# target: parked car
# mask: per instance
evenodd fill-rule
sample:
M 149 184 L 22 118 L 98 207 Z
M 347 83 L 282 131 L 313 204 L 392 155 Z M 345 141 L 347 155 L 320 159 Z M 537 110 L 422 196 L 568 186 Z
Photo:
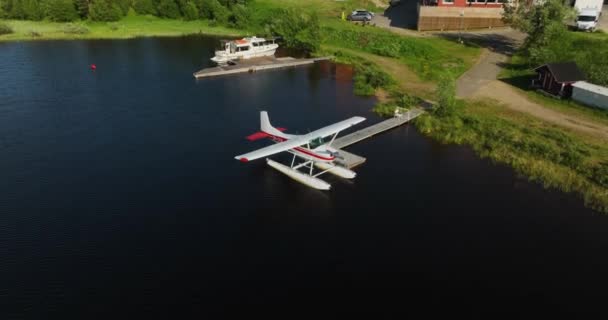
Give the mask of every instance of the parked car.
M 360 11 L 354 11 L 350 14 L 347 16 L 347 20 L 352 21 L 366 21 L 368 22 L 372 20 L 373 16 L 373 14 L 368 11 L 362 10 Z
M 352 12 L 353 14 L 358 13 L 365 13 L 369 14 L 373 17 L 375 14 L 376 13 L 363 9 L 356 9 Z

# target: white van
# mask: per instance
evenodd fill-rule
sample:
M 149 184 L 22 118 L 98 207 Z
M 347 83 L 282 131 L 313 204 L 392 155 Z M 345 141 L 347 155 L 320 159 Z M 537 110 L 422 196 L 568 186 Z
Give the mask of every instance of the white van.
M 599 20 L 600 11 L 593 9 L 585 9 L 580 11 L 579 15 L 577 16 L 576 25 L 576 29 L 584 31 L 595 31 Z

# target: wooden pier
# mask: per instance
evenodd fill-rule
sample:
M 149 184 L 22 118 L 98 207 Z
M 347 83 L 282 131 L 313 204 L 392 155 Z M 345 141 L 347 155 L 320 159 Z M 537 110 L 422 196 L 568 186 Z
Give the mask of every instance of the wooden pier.
M 194 77 L 198 79 L 201 78 L 211 77 L 234 74 L 245 73 L 251 73 L 264 70 L 278 69 L 282 68 L 293 67 L 312 64 L 319 61 L 329 60 L 332 57 L 324 57 L 305 59 L 298 59 L 291 57 L 284 57 L 280 58 L 270 57 L 261 57 L 259 58 L 255 58 L 237 61 L 233 64 L 229 65 L 206 68 L 194 73 Z
M 365 128 L 340 138 L 338 138 L 332 143 L 332 147 L 339 149 L 338 152 L 344 159 L 339 159 L 338 163 L 348 168 L 352 168 L 365 162 L 366 158 L 347 152 L 341 149 L 385 131 L 389 130 L 398 126 L 402 125 L 419 116 L 425 112 L 423 109 L 418 108 L 414 108 L 406 112 L 397 117 L 394 117 Z

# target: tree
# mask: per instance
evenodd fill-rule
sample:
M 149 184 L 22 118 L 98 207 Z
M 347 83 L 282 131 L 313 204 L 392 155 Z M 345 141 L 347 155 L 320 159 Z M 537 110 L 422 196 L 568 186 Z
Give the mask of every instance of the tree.
M 9 17 L 15 19 L 25 19 L 26 17 L 24 9 L 22 0 L 10 0 L 9 3 L 7 12 Z
M 551 43 L 555 43 L 567 36 L 567 29 L 565 21 L 570 20 L 575 16 L 574 10 L 564 4 L 563 0 L 546 0 L 539 4 L 530 4 L 525 0 L 521 0 L 515 5 L 507 5 L 502 18 L 513 27 L 527 34 L 523 48 L 530 57 L 532 63 L 544 63 L 549 61 L 543 61 L 550 52 L 547 48 Z
M 198 19 L 199 15 L 198 9 L 195 3 L 191 1 L 187 1 L 184 5 L 182 9 L 182 14 L 185 20 L 194 20 Z
M 38 0 L 22 0 L 22 7 L 25 15 L 25 19 L 32 20 L 36 21 L 41 20 L 44 18 L 44 14 Z
M 311 52 L 317 50 L 320 45 L 320 37 L 321 39 L 319 19 L 316 14 L 309 14 L 292 9 L 282 9 L 277 16 L 273 17 L 269 28 L 272 33 L 282 36 L 284 39 L 286 46 Z
M 438 102 L 434 109 L 435 114 L 442 117 L 446 117 L 454 115 L 456 111 L 455 81 L 453 77 L 449 76 L 443 76 L 440 80 L 437 86 L 436 93 L 437 99 L 438 97 Z
M 134 10 L 139 14 L 142 15 L 150 14 L 151 15 L 155 15 L 157 14 L 157 10 L 153 0 L 134 0 L 133 5 Z
M 83 19 L 87 18 L 89 13 L 90 0 L 75 0 L 75 5 L 79 16 Z
M 115 6 L 121 9 L 121 16 L 126 16 L 131 6 L 132 2 L 131 0 L 109 0 L 110 4 L 113 8 Z
M 212 20 L 214 20 L 219 23 L 224 24 L 228 22 L 230 17 L 230 11 L 217 0 L 199 0 L 197 5 L 199 9 L 200 13 L 200 17 Z
M 180 13 L 179 8 L 175 1 L 171 0 L 160 0 L 160 1 L 157 8 L 159 16 L 172 19 L 176 19 L 180 17 Z
M 232 15 L 230 19 L 231 24 L 238 28 L 243 29 L 250 25 L 250 16 L 249 12 L 245 6 L 240 4 L 239 4 L 232 6 Z
M 46 15 L 51 21 L 62 22 L 68 22 L 76 20 L 79 17 L 74 4 L 71 0 L 46 0 Z
M 122 11 L 118 5 L 110 2 L 106 0 L 92 0 L 92 1 L 89 7 L 89 18 L 94 21 L 118 21 L 122 16 Z

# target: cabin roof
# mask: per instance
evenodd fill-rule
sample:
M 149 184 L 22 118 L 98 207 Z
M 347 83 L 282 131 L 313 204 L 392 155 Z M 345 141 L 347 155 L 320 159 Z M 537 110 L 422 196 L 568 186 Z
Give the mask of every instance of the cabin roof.
M 533 70 L 539 72 L 546 68 L 554 77 L 556 82 L 561 83 L 567 83 L 579 81 L 586 80 L 586 78 L 582 71 L 579 69 L 575 62 L 560 62 L 556 63 L 549 63 L 538 67 Z

